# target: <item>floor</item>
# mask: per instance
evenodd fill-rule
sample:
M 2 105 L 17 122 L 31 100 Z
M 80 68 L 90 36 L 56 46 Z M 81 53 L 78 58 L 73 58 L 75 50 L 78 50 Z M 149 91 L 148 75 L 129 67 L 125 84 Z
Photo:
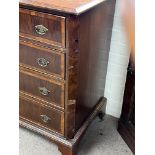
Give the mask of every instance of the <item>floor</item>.
M 88 129 L 80 144 L 79 149 L 78 155 L 133 155 L 131 151 L 130 150 L 117 131 L 117 119 L 113 117 L 109 116 L 105 116 L 104 121 L 101 122 L 98 117 L 95 119 Z M 37 135 L 32 132 L 22 128 L 20 128 L 19 136 L 20 140 L 19 154 L 22 155 L 61 155 L 61 154 L 58 150 L 57 146 L 51 143 L 47 140 L 38 135 Z

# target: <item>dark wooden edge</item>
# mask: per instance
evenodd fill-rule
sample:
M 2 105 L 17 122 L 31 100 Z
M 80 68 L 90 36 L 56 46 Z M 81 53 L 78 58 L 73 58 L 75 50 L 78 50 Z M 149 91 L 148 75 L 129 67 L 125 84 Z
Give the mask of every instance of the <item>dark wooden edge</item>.
M 130 132 L 132 131 L 128 130 L 127 126 L 130 128 L 131 128 L 130 125 L 123 125 L 125 124 L 120 120 L 119 119 L 118 126 L 118 132 L 119 132 L 121 136 L 127 144 L 133 153 L 135 154 L 135 135 Z
M 106 106 L 106 98 L 102 97 L 99 101 L 98 103 L 91 114 L 82 126 L 78 131 L 74 137 L 73 139 L 67 139 L 54 133 L 47 130 L 34 125 L 33 125 L 21 120 L 19 122 L 20 126 L 31 130 L 43 136 L 44 136 L 50 140 L 58 145 L 60 151 L 67 150 L 69 149 L 69 151 L 73 151 L 74 153 L 75 148 L 78 144 L 83 135 L 90 124 L 100 111 L 102 110 L 103 106 Z
M 35 132 L 36 133 L 37 133 L 47 138 L 57 144 L 62 144 L 68 147 L 71 147 L 72 146 L 71 143 L 61 136 L 56 133 L 52 132 L 51 133 L 48 129 L 47 131 L 46 129 L 36 125 L 28 123 L 29 122 L 22 120 L 24 119 L 20 119 L 19 122 L 19 124 L 20 126 Z

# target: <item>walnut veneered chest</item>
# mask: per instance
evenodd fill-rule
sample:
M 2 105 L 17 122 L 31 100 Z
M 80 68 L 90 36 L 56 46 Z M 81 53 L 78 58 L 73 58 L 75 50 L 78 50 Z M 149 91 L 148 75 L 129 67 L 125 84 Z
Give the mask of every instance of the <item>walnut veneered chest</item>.
M 20 0 L 19 21 L 20 40 L 19 44 L 20 78 L 20 125 L 36 132 L 48 138 L 53 142 L 57 144 L 63 155 L 71 155 L 75 154 L 76 146 L 86 129 L 92 120 L 105 106 L 106 99 L 104 97 L 104 91 L 108 60 L 109 54 L 111 36 L 115 6 L 115 0 L 81 0 L 77 1 L 73 0 L 63 0 L 59 1 L 55 0 Z

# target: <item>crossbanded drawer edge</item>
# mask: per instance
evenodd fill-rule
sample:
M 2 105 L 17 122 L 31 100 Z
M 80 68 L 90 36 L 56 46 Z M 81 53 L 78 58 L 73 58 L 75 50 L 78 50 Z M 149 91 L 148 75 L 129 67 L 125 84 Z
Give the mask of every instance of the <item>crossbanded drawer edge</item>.
M 60 131 L 55 130 L 53 127 L 49 128 L 49 127 L 43 125 L 43 122 L 42 124 L 38 122 L 38 123 L 34 121 L 33 122 L 33 118 L 30 120 L 20 115 L 20 119 L 21 118 L 30 122 L 37 125 L 50 131 L 51 131 L 64 135 L 64 117 L 65 113 L 64 112 L 59 110 L 46 105 L 41 103 L 41 102 L 36 101 L 35 99 L 29 98 L 22 96 L 20 96 L 20 99 L 22 99 L 28 102 L 32 102 L 32 103 L 42 107 L 43 108 L 47 108 L 52 110 L 53 111 L 57 112 L 61 114 L 60 127 Z
M 20 8 L 19 10 L 20 16 L 21 14 L 30 15 L 32 17 L 41 18 L 43 19 L 42 21 L 43 23 L 38 23 L 41 25 L 44 23 L 44 20 L 45 19 L 48 19 L 50 22 L 50 20 L 54 21 L 58 21 L 60 25 L 59 24 L 60 28 L 60 32 L 61 36 L 60 35 L 59 41 L 55 38 L 50 37 L 46 37 L 41 35 L 34 35 L 36 34 L 34 30 L 32 32 L 32 30 L 34 27 L 30 30 L 26 30 L 26 31 L 25 35 L 34 40 L 35 40 L 47 43 L 47 44 L 51 44 L 61 47 L 66 47 L 66 17 L 62 16 L 55 15 L 47 13 L 45 13 L 33 10 L 26 9 Z M 50 31 L 49 32 L 48 34 L 52 34 L 52 29 L 49 27 L 46 29 Z M 20 33 L 23 33 L 24 35 L 23 30 L 24 30 L 20 25 Z M 31 22 L 32 26 L 34 24 L 32 20 Z M 19 18 L 20 22 L 21 25 L 21 18 Z

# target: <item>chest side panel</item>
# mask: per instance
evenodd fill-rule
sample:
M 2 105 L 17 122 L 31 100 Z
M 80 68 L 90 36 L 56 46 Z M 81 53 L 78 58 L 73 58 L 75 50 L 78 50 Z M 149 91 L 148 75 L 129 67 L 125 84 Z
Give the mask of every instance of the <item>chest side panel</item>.
M 97 103 L 104 95 L 104 91 L 107 71 L 107 67 L 108 63 L 111 38 L 112 31 L 113 21 L 115 6 L 115 0 L 110 0 L 103 3 L 84 14 L 80 15 L 79 20 L 79 31 L 78 40 L 79 62 L 79 66 L 78 71 L 79 69 L 78 78 L 78 83 L 76 105 L 76 119 L 75 117 L 76 125 L 76 131 L 80 127 L 93 110 Z
M 110 0 L 105 2 L 85 13 L 75 17 L 70 17 L 72 18 L 66 20 L 67 34 L 68 44 L 66 44 L 68 49 L 67 62 L 68 91 L 67 98 L 68 100 L 66 101 L 69 115 L 66 115 L 66 125 L 67 129 L 70 128 L 67 132 L 69 137 L 72 137 L 81 126 L 91 113 L 100 99 L 104 96 L 104 90 L 106 77 L 110 46 L 112 30 L 114 13 L 115 7 L 115 0 Z M 70 112 L 72 117 L 69 117 Z M 76 122 L 74 124 L 70 122 Z

